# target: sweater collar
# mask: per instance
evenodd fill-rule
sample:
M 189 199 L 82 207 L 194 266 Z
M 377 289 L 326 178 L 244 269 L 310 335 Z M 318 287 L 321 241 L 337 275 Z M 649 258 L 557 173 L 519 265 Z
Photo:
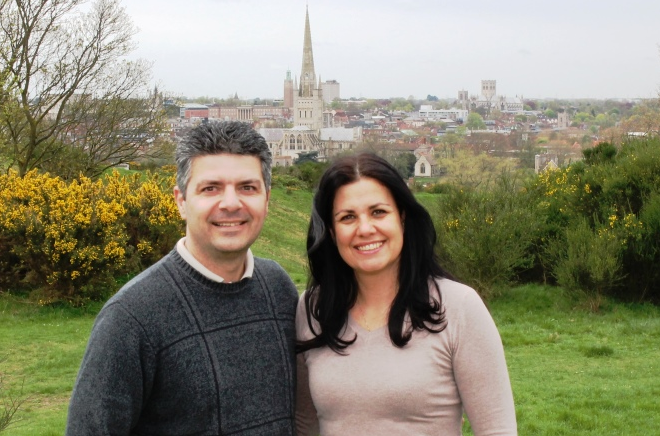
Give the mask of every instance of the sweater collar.
M 176 243 L 176 249 L 180 256 L 194 269 L 207 278 L 215 282 L 224 283 L 225 279 L 211 271 L 199 262 L 189 251 L 185 246 L 185 236 Z M 246 258 L 245 271 L 241 279 L 250 278 L 252 277 L 254 269 L 254 257 L 250 249 L 248 249 Z

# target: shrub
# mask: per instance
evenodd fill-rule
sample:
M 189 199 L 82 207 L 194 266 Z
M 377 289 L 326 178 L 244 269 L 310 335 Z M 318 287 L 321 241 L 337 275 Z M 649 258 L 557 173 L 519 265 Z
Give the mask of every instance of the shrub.
M 596 295 L 606 292 L 630 300 L 660 300 L 660 274 L 657 267 L 660 262 L 660 233 L 655 225 L 660 219 L 660 207 L 654 204 L 660 182 L 660 139 L 630 141 L 617 150 L 610 144 L 602 144 L 585 154 L 588 158 L 564 168 L 539 174 L 528 186 L 529 201 L 535 204 L 544 217 L 534 270 L 567 281 L 569 276 L 578 274 L 576 270 L 569 274 L 566 270 L 569 266 L 557 262 L 557 248 L 549 245 L 565 244 L 567 228 L 571 232 L 589 232 L 594 235 L 608 234 L 612 239 L 607 245 L 604 241 L 592 243 L 617 254 L 620 265 L 617 278 L 585 279 L 572 287 Z M 616 285 L 605 285 L 602 280 L 616 282 Z M 595 271 L 596 264 L 586 269 Z M 565 268 L 554 272 L 553 268 Z M 585 239 L 581 239 L 583 244 L 588 243 Z M 584 262 L 597 262 L 593 259 Z
M 548 245 L 547 251 L 553 263 L 552 272 L 559 285 L 570 291 L 576 291 L 586 293 L 592 309 L 598 311 L 602 300 L 602 296 L 614 288 L 621 279 L 621 257 L 622 245 L 620 239 L 606 227 L 602 227 L 594 233 L 586 219 L 580 219 L 565 230 L 565 236 L 553 239 Z
M 502 286 L 514 281 L 519 271 L 531 267 L 533 260 L 530 248 L 536 238 L 538 217 L 522 198 L 516 181 L 508 175 L 503 175 L 493 188 L 488 190 L 479 190 L 475 188 L 467 188 L 451 190 L 441 198 L 436 224 L 439 236 L 439 253 L 444 264 L 457 278 L 471 285 L 487 298 L 494 294 L 498 286 Z
M 148 174 L 142 182 L 140 173 L 125 177 L 115 171 L 105 178 L 94 182 L 84 177 L 69 183 L 59 178 L 31 171 L 23 179 L 13 172 L 0 176 L 0 274 L 8 280 L 5 284 L 15 288 L 19 283 L 32 290 L 33 297 L 45 304 L 60 300 L 82 303 L 91 299 L 100 299 L 116 287 L 115 279 L 122 275 L 133 274 L 154 261 L 172 248 L 175 240 L 182 235 L 182 225 L 171 191 L 174 181 L 174 176 L 164 178 L 156 174 Z

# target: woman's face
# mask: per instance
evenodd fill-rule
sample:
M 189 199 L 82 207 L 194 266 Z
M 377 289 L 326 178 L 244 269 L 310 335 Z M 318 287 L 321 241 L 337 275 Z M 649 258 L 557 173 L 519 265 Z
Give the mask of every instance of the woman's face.
M 364 177 L 353 183 L 338 188 L 333 204 L 333 237 L 341 256 L 348 265 L 352 267 L 357 277 L 361 275 L 374 275 L 390 273 L 397 277 L 403 243 L 403 222 L 395 201 L 389 190 L 375 179 Z

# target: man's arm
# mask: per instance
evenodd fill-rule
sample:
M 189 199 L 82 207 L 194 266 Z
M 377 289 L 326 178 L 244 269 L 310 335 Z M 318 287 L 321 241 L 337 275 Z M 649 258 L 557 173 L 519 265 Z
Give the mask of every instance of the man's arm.
M 149 362 L 153 354 L 150 346 L 146 340 L 142 326 L 117 302 L 104 308 L 96 319 L 81 365 L 70 401 L 66 432 L 66 436 L 87 435 L 129 435 L 132 429 L 138 422 L 146 393 L 144 388 L 150 385 L 144 381 L 150 379 Z

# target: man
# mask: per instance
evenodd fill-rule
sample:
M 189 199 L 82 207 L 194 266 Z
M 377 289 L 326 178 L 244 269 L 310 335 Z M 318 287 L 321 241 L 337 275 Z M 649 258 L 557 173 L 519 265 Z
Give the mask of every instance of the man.
M 181 216 L 186 222 L 186 235 L 168 255 L 133 279 L 105 304 L 95 322 L 73 392 L 69 409 L 66 435 L 294 435 L 295 345 L 294 322 L 297 294 L 294 284 L 281 267 L 273 261 L 253 257 L 250 247 L 260 233 L 267 213 L 270 190 L 271 155 L 264 139 L 248 125 L 239 122 L 206 123 L 191 130 L 177 147 L 176 156 L 178 175 L 174 194 Z

